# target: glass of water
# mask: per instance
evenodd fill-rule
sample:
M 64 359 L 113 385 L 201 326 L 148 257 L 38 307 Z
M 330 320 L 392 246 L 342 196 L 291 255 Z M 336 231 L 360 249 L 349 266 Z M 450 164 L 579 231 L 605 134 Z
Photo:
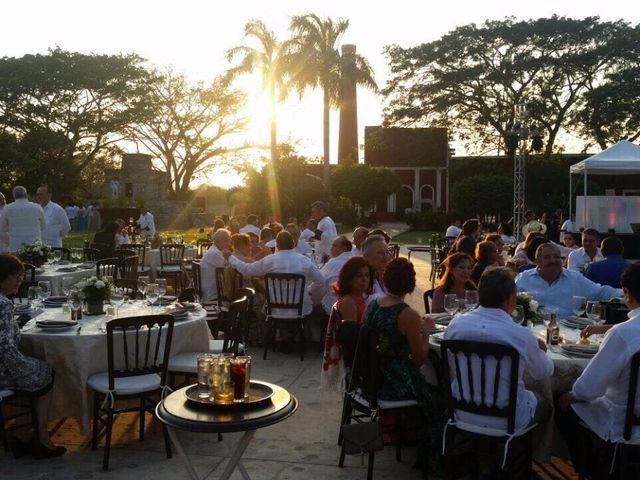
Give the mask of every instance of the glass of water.
M 444 308 L 447 313 L 454 315 L 458 310 L 459 306 L 457 296 L 456 294 L 444 294 Z
M 210 394 L 211 380 L 211 368 L 216 358 L 215 354 L 207 353 L 197 354 L 197 371 L 198 393 L 199 398 L 209 398 Z
M 572 303 L 572 309 L 574 314 L 579 317 L 585 313 L 587 302 L 587 298 L 583 296 L 573 296 Z

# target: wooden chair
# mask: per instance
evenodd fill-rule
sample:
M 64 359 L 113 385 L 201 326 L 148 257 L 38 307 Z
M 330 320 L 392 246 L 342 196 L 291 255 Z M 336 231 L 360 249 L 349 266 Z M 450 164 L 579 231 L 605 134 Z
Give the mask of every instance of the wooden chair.
M 71 251 L 69 248 L 63 247 L 51 247 L 52 251 L 60 251 L 62 255 L 62 260 L 69 261 L 71 261 Z
M 390 255 L 392 259 L 398 258 L 400 254 L 400 245 L 395 243 L 390 243 L 389 245 L 388 243 L 388 248 Z
M 9 451 L 9 446 L 8 433 L 23 428 L 31 426 L 33 429 L 35 442 L 39 443 L 40 433 L 38 429 L 37 396 L 25 391 L 16 392 L 5 388 L 0 387 L 0 433 L 5 451 Z M 4 416 L 3 405 L 11 407 L 13 412 L 7 417 Z M 5 421 L 16 420 L 10 428 L 6 428 Z M 22 421 L 22 417 L 27 417 L 29 420 Z
M 22 265 L 24 265 L 25 271 L 25 275 L 23 281 L 18 290 L 17 294 L 8 297 L 13 301 L 16 299 L 20 300 L 28 298 L 28 288 L 31 286 L 37 286 L 38 284 L 36 277 L 36 267 L 31 264 L 26 263 Z
M 507 470 L 510 477 L 527 478 L 531 476 L 532 451 L 531 446 L 531 433 L 537 424 L 531 424 L 517 430 L 515 427 L 518 378 L 520 359 L 518 352 L 511 346 L 482 342 L 458 340 L 446 340 L 441 343 L 441 356 L 444 363 L 445 384 L 451 387 L 446 389 L 448 418 L 443 437 L 443 449 L 445 460 L 445 478 L 450 478 L 456 434 L 472 442 L 474 452 L 478 452 L 478 445 L 492 445 L 497 448 L 503 445 L 501 469 Z M 455 411 L 496 417 L 505 421 L 506 428 L 491 428 L 455 419 Z M 498 406 L 498 392 L 505 380 L 502 368 L 508 368 L 508 403 L 504 406 Z M 491 362 L 496 364 L 493 375 L 489 375 L 486 365 Z M 480 392 L 474 392 L 474 388 L 479 385 Z M 516 454 L 508 455 L 511 447 Z M 455 379 L 455 384 L 451 382 L 451 378 Z
M 305 276 L 298 274 L 288 274 L 270 273 L 265 275 L 265 282 L 267 294 L 267 309 L 266 322 L 267 326 L 263 359 L 266 360 L 270 342 L 275 346 L 275 336 L 279 323 L 296 323 L 297 333 L 300 337 L 300 360 L 304 361 L 305 335 L 303 309 L 305 290 Z
M 149 271 L 150 271 L 150 267 L 145 265 L 146 253 L 146 244 L 127 244 L 126 247 L 129 250 L 133 250 L 138 257 L 138 271 L 140 275 L 148 275 Z
M 156 278 L 166 278 L 169 285 L 169 281 L 174 285 L 174 290 L 177 295 L 183 286 L 183 276 L 182 263 L 180 262 L 184 257 L 185 245 L 160 245 L 159 249 L 161 265 L 156 274 Z
M 119 260 L 115 257 L 98 260 L 96 263 L 96 277 L 111 276 L 115 280 L 118 276 Z
M 108 372 L 91 375 L 88 380 L 88 385 L 93 391 L 93 417 L 92 450 L 97 450 L 99 424 L 104 425 L 106 431 L 103 470 L 108 470 L 114 414 L 135 411 L 139 411 L 139 441 L 144 440 L 145 413 L 149 411 L 153 416 L 156 403 L 149 398 L 158 394 L 162 397 L 166 389 L 167 372 L 174 322 L 172 315 L 148 315 L 115 319 L 107 323 Z M 139 407 L 133 407 L 116 410 L 115 405 L 118 400 L 132 400 L 139 399 Z M 164 427 L 165 446 L 167 457 L 171 458 L 171 449 L 166 427 Z
M 236 292 L 242 287 L 242 275 L 234 269 L 229 267 L 217 267 L 215 270 L 217 298 L 216 297 L 217 313 L 217 320 L 213 323 L 218 325 L 214 327 L 214 339 L 218 337 L 218 330 L 226 331 L 229 327 L 229 317 L 228 319 L 229 306 L 236 296 Z
M 135 296 L 137 289 L 138 267 L 138 258 L 136 254 L 132 256 L 128 256 L 119 261 L 118 262 L 118 276 L 115 280 L 115 285 L 126 289 L 129 295 Z
M 93 248 L 89 247 L 85 247 L 83 250 L 83 261 L 87 262 L 88 261 L 95 261 L 99 260 L 100 256 L 100 250 Z
M 430 302 L 432 302 L 435 289 L 433 288 L 432 288 L 424 292 L 423 297 L 424 306 L 426 315 L 430 314 Z
M 209 239 L 197 239 L 196 245 L 197 249 L 197 258 L 202 258 L 207 251 L 213 244 Z
M 123 248 L 119 248 L 114 250 L 114 257 L 115 257 L 121 262 L 127 258 L 128 257 L 136 256 L 137 258 L 137 253 L 136 251 L 132 249 Z

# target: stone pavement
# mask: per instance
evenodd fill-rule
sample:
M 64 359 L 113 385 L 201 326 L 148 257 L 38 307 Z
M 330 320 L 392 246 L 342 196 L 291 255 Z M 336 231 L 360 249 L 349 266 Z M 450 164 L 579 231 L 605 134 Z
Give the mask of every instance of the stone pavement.
M 338 467 L 339 448 L 336 443 L 339 429 L 342 400 L 340 393 L 320 391 L 318 387 L 322 359 L 318 344 L 308 345 L 304 363 L 296 354 L 269 353 L 267 361 L 262 360 L 261 349 L 253 348 L 253 377 L 284 386 L 299 399 L 299 409 L 291 418 L 279 424 L 259 430 L 245 453 L 243 462 L 253 480 L 342 479 L 366 479 L 366 466 L 361 465 L 360 456 L 347 456 L 344 469 Z M 162 436 L 157 422 L 147 417 L 148 431 L 144 442 L 137 442 L 137 415 L 125 414 L 116 420 L 109 472 L 102 472 L 101 465 L 103 450 L 91 451 L 88 438 L 82 436 L 73 420 L 68 420 L 56 429 L 53 439 L 54 443 L 66 446 L 69 451 L 61 458 L 37 461 L 30 458 L 15 460 L 0 448 L 0 478 L 33 480 L 58 479 L 131 479 L 142 480 L 189 479 L 187 473 L 176 451 L 172 459 L 166 459 Z M 180 432 L 180 436 L 200 475 L 207 479 L 217 479 L 223 470 L 228 453 L 224 445 L 217 442 L 217 436 Z M 406 446 L 402 449 L 402 462 L 396 462 L 394 448 L 389 445 L 375 456 L 375 480 L 420 479 L 419 471 L 412 468 L 415 461 L 415 448 Z M 407 301 L 422 313 L 422 292 L 428 288 L 428 254 L 412 255 L 418 276 L 418 289 Z M 233 442 L 239 434 L 224 434 L 225 442 Z M 241 479 L 239 472 L 235 472 L 231 479 Z M 404 247 L 401 255 L 407 256 Z

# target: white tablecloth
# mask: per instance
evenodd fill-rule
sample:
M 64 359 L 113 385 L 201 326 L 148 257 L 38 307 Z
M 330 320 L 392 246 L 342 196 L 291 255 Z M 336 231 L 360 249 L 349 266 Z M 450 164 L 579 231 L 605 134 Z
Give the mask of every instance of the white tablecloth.
M 144 265 L 150 268 L 150 272 L 149 273 L 152 280 L 155 280 L 156 276 L 156 271 L 161 267 L 160 250 L 158 249 L 147 249 L 145 252 L 145 260 Z M 185 245 L 184 258 L 194 258 L 197 253 L 197 247 L 189 245 Z
M 107 338 L 106 333 L 99 331 L 105 320 L 105 315 L 85 316 L 79 323 L 82 327 L 80 334 L 77 333 L 77 327 L 57 332 L 45 331 L 35 326 L 35 319 L 26 324 L 22 331 L 21 348 L 24 353 L 45 360 L 56 372 L 49 418 L 73 417 L 78 421 L 81 431 L 88 435 L 90 431 L 90 426 L 92 399 L 91 392 L 87 385 L 87 380 L 90 375 L 108 371 L 107 346 Z M 186 320 L 175 322 L 171 347 L 171 355 L 187 351 L 205 352 L 209 350 L 209 332 L 205 319 L 206 315 L 204 309 L 199 309 Z M 150 309 L 139 302 L 122 306 L 119 313 L 120 317 L 150 314 Z M 46 318 L 63 319 L 61 308 L 48 309 L 36 319 L 40 320 Z M 160 308 L 156 307 L 155 313 L 160 313 Z
M 40 273 L 36 272 L 36 281 L 51 281 L 52 295 L 62 295 L 62 279 L 65 277 L 71 277 L 74 283 L 80 282 L 82 279 L 97 275 L 95 266 L 90 269 L 81 269 L 76 266 L 77 270 L 71 272 L 65 271 L 61 271 L 56 267 L 43 267 L 39 269 Z M 69 267 L 71 266 L 66 266 L 61 268 Z

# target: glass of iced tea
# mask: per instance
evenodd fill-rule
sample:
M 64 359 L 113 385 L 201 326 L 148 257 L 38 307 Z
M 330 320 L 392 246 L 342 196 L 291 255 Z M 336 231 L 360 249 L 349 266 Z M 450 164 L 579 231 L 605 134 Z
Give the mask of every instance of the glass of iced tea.
M 246 400 L 249 396 L 250 391 L 251 369 L 251 356 L 239 356 L 235 358 L 237 358 L 245 360 L 246 364 L 245 383 L 245 388 L 244 397 Z
M 229 360 L 223 357 L 217 357 L 213 363 L 211 369 L 211 392 L 215 403 L 232 403 L 234 398 L 234 391 L 233 384 L 230 377 L 229 364 Z

